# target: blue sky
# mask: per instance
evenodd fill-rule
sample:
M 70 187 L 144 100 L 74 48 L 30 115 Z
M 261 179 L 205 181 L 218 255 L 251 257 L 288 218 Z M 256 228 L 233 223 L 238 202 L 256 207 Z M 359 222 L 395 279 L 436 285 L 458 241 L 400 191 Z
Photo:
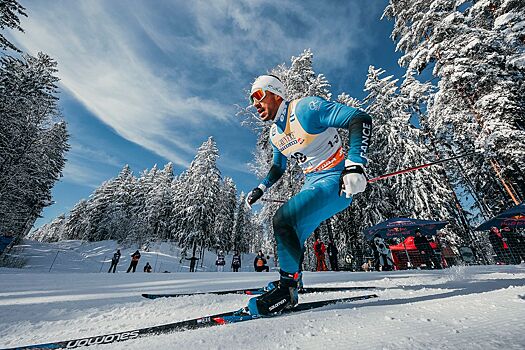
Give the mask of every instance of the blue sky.
M 58 61 L 58 75 L 61 80 L 60 104 L 71 135 L 71 146 L 63 177 L 53 190 L 54 205 L 45 209 L 42 218 L 37 221 L 38 226 L 71 209 L 80 199 L 85 198 L 104 181 L 115 176 L 125 164 L 129 164 L 136 175 L 145 168 L 174 162 L 176 175 L 182 172 L 192 160 L 198 147 L 210 136 L 214 137 L 220 152 L 219 167 L 224 176 L 232 177 L 240 190 L 248 191 L 259 183 L 248 169 L 247 164 L 251 159 L 257 137 L 239 124 L 236 105 L 248 105 L 246 93 L 255 77 L 282 63 L 289 64 L 290 58 L 309 48 L 314 54 L 314 70 L 325 75 L 332 85 L 333 97 L 344 91 L 357 98 L 364 97 L 363 87 L 369 65 L 385 68 L 389 74 L 401 75 L 394 44 L 389 37 L 394 23 L 379 19 L 388 0 L 314 1 L 242 1 L 226 0 L 208 1 L 68 0 L 38 1 L 20 0 L 29 17 L 21 20 L 25 33 L 6 33 L 20 48 L 29 53 L 45 52 Z

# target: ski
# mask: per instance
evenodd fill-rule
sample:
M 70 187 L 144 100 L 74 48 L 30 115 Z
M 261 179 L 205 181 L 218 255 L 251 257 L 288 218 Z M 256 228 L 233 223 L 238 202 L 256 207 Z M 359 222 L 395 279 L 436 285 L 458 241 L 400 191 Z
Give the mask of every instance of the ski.
M 251 289 L 239 289 L 218 291 L 200 292 L 179 293 L 165 294 L 155 294 L 145 293 L 141 295 L 144 297 L 150 299 L 190 296 L 210 294 L 218 295 L 235 294 L 258 295 L 262 294 L 266 292 L 266 288 L 253 288 Z M 330 292 L 350 291 L 361 290 L 365 290 L 376 289 L 376 287 L 370 286 L 353 286 L 349 287 L 305 287 L 299 290 L 299 294 L 321 293 Z
M 374 294 L 360 296 L 332 299 L 310 302 L 300 303 L 292 309 L 286 310 L 277 315 L 269 316 L 263 316 L 251 315 L 247 313 L 243 309 L 235 311 L 223 313 L 177 322 L 122 332 L 55 342 L 4 349 L 1 350 L 50 349 L 70 349 L 95 345 L 107 344 L 135 339 L 149 335 L 163 334 L 173 332 L 179 332 L 194 329 L 235 323 L 262 318 L 277 317 L 303 311 L 315 309 L 335 304 L 351 302 L 379 297 Z

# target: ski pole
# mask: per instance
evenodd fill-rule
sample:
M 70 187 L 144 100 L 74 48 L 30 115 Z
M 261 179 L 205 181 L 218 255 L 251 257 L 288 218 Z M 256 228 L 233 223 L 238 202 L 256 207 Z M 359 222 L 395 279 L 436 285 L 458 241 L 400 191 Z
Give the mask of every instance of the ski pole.
M 267 202 L 280 203 L 287 203 L 285 202 L 287 201 L 283 200 L 268 198 L 261 198 L 261 201 Z
M 472 155 L 477 152 L 472 152 L 444 159 L 429 163 L 409 168 L 390 173 L 378 176 L 368 180 L 367 183 L 372 183 L 388 178 L 398 175 L 414 171 L 445 162 Z M 284 200 L 269 198 L 261 198 L 261 201 L 267 202 L 278 203 L 286 203 L 286 201 Z
M 368 180 L 369 181 L 366 182 L 371 183 L 384 179 L 398 175 L 410 172 L 428 167 L 434 165 L 449 161 L 468 156 L 475 154 L 477 152 L 470 152 L 472 153 L 468 153 L 452 157 L 421 165 L 405 169 L 390 173 L 379 176 Z

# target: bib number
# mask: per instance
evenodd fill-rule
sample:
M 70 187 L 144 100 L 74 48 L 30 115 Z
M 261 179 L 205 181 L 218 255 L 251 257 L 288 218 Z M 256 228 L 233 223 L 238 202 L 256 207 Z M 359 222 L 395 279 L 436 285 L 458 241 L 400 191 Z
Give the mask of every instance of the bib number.
M 299 152 L 297 152 L 293 154 L 292 153 L 291 158 L 292 158 L 296 160 L 299 164 L 306 162 L 307 158 L 305 155 Z

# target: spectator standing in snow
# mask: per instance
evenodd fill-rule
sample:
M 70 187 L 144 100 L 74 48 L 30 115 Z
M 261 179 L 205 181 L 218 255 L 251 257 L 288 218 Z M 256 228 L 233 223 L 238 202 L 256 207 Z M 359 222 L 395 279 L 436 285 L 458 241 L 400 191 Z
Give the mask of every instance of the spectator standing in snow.
M 508 258 L 510 254 L 508 252 L 508 245 L 503 239 L 502 235 L 499 230 L 495 227 L 491 227 L 489 234 L 489 240 L 491 244 L 496 255 L 495 259 L 497 264 L 508 264 L 509 260 Z
M 241 267 L 241 257 L 238 251 L 235 251 L 235 253 L 232 258 L 232 260 L 231 267 L 233 272 L 238 272 Z
M 119 248 L 114 254 L 111 261 L 111 265 L 108 271 L 109 274 L 112 270 L 112 272 L 115 273 L 117 265 L 121 256 L 121 253 Z
M 215 263 L 217 267 L 217 272 L 223 272 L 225 264 L 225 258 L 224 254 L 222 250 L 220 250 L 217 256 L 216 262 Z
M 260 272 L 264 271 L 269 272 L 269 268 L 267 265 L 267 261 L 262 251 L 263 250 L 260 250 L 254 260 L 254 268 L 256 272 Z
M 522 259 L 523 252 L 520 251 L 520 247 L 521 243 L 519 234 L 513 230 L 505 224 L 502 224 L 500 232 L 502 236 L 502 238 L 506 243 L 508 247 L 509 259 L 509 264 L 520 264 Z
M 373 251 L 374 249 L 375 269 L 377 271 L 389 271 L 393 269 L 393 262 L 391 256 L 391 252 L 389 248 L 383 238 L 382 238 L 378 232 L 374 237 L 372 243 Z
M 415 231 L 414 244 L 419 252 L 421 259 L 420 265 L 424 263 L 427 269 L 432 267 L 432 262 L 434 253 L 429 241 L 428 241 L 427 237 L 422 235 L 420 230 L 416 229 Z
M 338 263 L 338 250 L 335 244 L 331 238 L 328 243 L 328 247 L 327 250 L 332 271 L 337 271 L 339 270 Z
M 326 247 L 319 237 L 318 237 L 314 243 L 313 248 L 315 253 L 316 259 L 316 271 L 327 271 L 327 268 L 325 258 Z
M 148 261 L 144 267 L 143 271 L 147 273 L 151 273 L 152 272 L 152 268 L 150 264 L 149 263 Z
M 185 257 L 185 259 L 190 261 L 190 267 L 189 272 L 195 272 L 196 263 L 199 258 L 193 256 L 189 258 Z
M 140 259 L 141 255 L 139 251 L 137 249 L 131 256 L 131 260 L 130 265 L 127 270 L 127 274 L 128 273 L 132 270 L 133 274 L 136 270 L 136 268 Z

